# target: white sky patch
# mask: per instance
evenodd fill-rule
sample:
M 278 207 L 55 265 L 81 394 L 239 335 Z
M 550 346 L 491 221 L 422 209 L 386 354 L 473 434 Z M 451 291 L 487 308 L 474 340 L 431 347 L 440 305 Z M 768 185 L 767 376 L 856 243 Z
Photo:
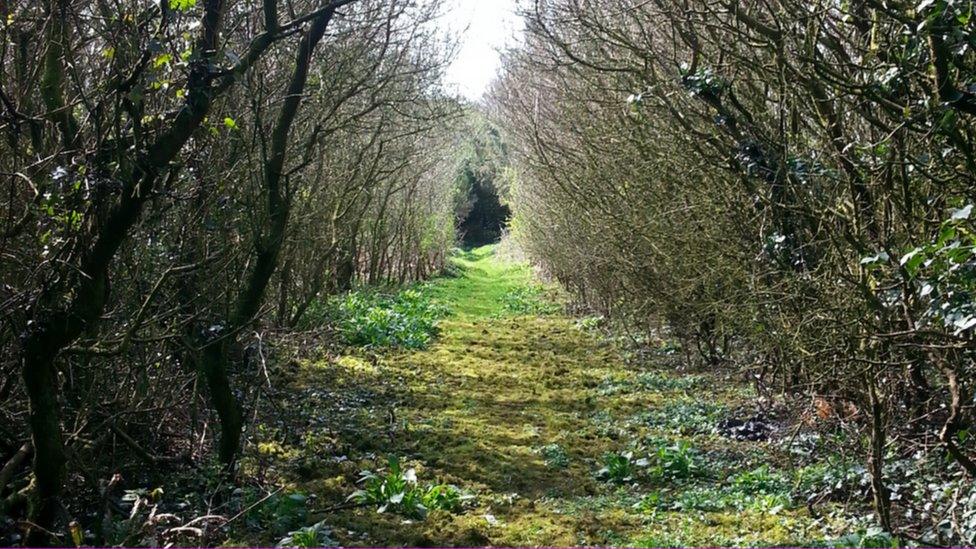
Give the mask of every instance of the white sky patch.
M 444 18 L 444 27 L 451 32 L 460 34 L 459 50 L 456 58 L 447 70 L 445 80 L 449 89 L 455 89 L 466 98 L 472 101 L 480 100 L 497 73 L 501 62 L 498 50 L 514 44 L 523 27 L 523 23 L 516 13 L 518 0 L 448 0 Z

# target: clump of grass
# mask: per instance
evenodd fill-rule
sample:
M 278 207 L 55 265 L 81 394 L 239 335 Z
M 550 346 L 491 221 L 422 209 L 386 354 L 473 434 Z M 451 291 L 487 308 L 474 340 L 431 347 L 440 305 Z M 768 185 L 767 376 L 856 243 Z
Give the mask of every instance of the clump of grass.
M 333 321 L 346 344 L 373 348 L 394 347 L 413 349 L 421 349 L 426 347 L 438 333 L 438 323 L 448 312 L 446 308 L 433 300 L 426 286 L 419 286 L 392 294 L 364 290 L 349 292 L 330 301 L 326 315 Z
M 452 513 L 460 510 L 464 501 L 468 499 L 456 486 L 444 484 L 430 485 L 422 489 L 418 484 L 415 469 L 411 468 L 404 470 L 397 458 L 390 458 L 388 462 L 388 470 L 381 474 L 370 471 L 363 471 L 358 482 L 364 487 L 350 495 L 348 499 L 359 503 L 377 506 L 377 512 L 382 513 L 389 511 L 414 519 L 424 519 L 430 510 L 444 510 Z

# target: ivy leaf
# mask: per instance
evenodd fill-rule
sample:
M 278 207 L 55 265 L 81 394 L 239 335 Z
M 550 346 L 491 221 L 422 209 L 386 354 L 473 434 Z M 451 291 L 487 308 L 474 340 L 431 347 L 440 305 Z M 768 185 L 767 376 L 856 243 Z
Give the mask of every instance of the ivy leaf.
M 957 328 L 956 333 L 957 335 L 962 332 L 968 330 L 976 325 L 976 316 L 970 316 L 962 316 L 953 322 L 954 326 Z
M 960 12 L 960 13 L 956 15 L 956 20 L 963 26 L 968 25 L 971 19 L 973 12 L 973 5 L 971 1 L 968 6 L 968 10 L 964 13 Z

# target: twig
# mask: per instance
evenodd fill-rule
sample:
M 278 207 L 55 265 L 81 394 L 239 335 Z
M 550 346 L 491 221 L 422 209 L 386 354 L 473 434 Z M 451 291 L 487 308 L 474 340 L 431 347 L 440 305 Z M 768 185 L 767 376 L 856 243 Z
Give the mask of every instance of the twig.
M 0 494 L 2 494 L 7 485 L 13 477 L 15 473 L 29 455 L 32 449 L 32 443 L 29 441 L 24 443 L 21 447 L 7 462 L 0 471 Z
M 136 453 L 136 455 L 151 465 L 157 465 L 163 463 L 180 461 L 181 457 L 161 457 L 153 455 L 143 448 L 133 439 L 116 425 L 112 423 L 109 428 L 127 445 Z
M 236 515 L 226 521 L 224 525 L 230 524 L 250 511 L 267 500 L 283 490 L 283 486 L 278 488 L 253 504 L 249 506 L 241 511 Z

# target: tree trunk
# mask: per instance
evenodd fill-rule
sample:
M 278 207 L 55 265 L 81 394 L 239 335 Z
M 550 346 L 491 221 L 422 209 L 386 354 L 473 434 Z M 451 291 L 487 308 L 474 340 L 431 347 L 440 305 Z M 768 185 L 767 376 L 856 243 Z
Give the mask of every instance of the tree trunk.
M 289 218 L 291 197 L 283 188 L 283 171 L 291 129 L 303 95 L 313 51 L 323 35 L 334 14 L 334 8 L 326 10 L 316 17 L 301 42 L 296 56 L 296 65 L 272 134 L 270 154 L 263 169 L 263 183 L 268 195 L 269 226 L 265 237 L 256 242 L 257 255 L 244 287 L 238 298 L 232 317 L 225 323 L 227 336 L 216 342 L 206 345 L 202 351 L 201 364 L 221 426 L 219 447 L 221 461 L 228 469 L 232 468 L 241 446 L 240 441 L 243 429 L 242 414 L 227 374 L 227 367 L 230 362 L 229 349 L 236 343 L 239 330 L 251 322 L 260 310 L 269 282 L 277 267 Z
M 230 469 L 233 465 L 240 449 L 240 442 L 243 425 L 242 410 L 232 390 L 227 371 L 227 341 L 219 340 L 205 346 L 200 355 L 200 369 L 203 374 L 209 389 L 211 402 L 217 414 L 221 429 L 218 446 L 218 453 L 220 461 Z
M 54 362 L 56 351 L 55 346 L 45 345 L 42 339 L 28 342 L 25 348 L 23 363 L 23 376 L 30 403 L 29 421 L 34 449 L 33 469 L 35 481 L 35 487 L 29 498 L 28 515 L 34 526 L 29 529 L 26 541 L 28 547 L 49 544 L 48 531 L 55 531 L 60 512 L 59 498 L 66 479 L 66 468 L 65 453 L 61 433 L 59 413 L 57 374 Z
M 886 435 L 883 408 L 877 393 L 874 379 L 867 379 L 871 414 L 870 453 L 869 464 L 870 468 L 872 492 L 876 514 L 880 525 L 887 533 L 892 533 L 892 526 L 890 510 L 890 494 L 884 483 L 884 449 L 886 442 Z

